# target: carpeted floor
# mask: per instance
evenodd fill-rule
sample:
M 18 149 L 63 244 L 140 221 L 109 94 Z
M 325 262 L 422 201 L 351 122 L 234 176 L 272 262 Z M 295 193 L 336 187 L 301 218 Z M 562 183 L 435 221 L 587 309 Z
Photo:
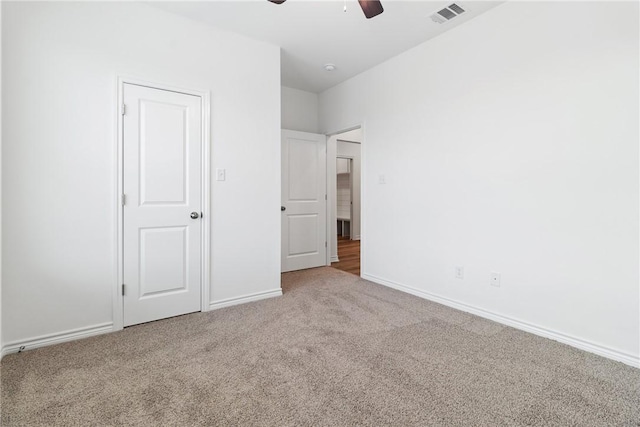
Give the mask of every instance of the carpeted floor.
M 206 313 L 193 314 L 132 327 L 116 333 L 6 356 L 1 364 L 2 398 L 2 425 L 117 426 L 224 426 L 247 425 L 274 426 L 411 426 L 484 426 L 501 425 L 640 426 L 640 370 L 359 279 L 330 267 L 283 274 L 284 296 Z

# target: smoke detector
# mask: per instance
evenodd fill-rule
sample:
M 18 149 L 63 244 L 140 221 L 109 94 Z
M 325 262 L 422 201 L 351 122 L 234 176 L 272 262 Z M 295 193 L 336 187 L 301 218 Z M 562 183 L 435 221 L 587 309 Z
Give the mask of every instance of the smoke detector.
M 329 72 L 334 71 L 336 68 L 335 64 L 329 63 L 328 63 L 324 65 L 324 69 Z
M 456 17 L 465 12 L 465 9 L 454 3 L 430 15 L 430 18 L 435 22 L 441 24 L 450 20 Z

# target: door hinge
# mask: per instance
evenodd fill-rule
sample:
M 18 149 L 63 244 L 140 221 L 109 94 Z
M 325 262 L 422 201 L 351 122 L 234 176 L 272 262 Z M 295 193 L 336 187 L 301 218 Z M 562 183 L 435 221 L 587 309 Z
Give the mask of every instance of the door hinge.
M 123 194 L 121 196 L 121 205 L 124 206 L 126 202 L 126 196 L 127 195 Z
M 327 200 L 327 194 L 325 194 L 325 200 Z
M 325 249 L 327 246 L 327 241 L 325 241 Z
M 126 105 L 124 104 L 122 104 L 122 108 L 121 113 L 123 116 L 126 115 Z
M 122 284 L 121 289 L 122 294 L 124 297 L 125 293 L 125 284 Z

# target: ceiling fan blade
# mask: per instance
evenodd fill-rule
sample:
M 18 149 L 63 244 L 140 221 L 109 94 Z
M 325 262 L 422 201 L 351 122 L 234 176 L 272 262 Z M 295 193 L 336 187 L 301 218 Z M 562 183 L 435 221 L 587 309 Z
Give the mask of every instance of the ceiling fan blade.
M 285 2 L 287 0 L 267 0 L 270 2 L 277 4 L 281 4 Z
M 359 3 L 367 19 L 374 17 L 382 13 L 384 10 L 380 1 L 378 0 L 358 0 Z

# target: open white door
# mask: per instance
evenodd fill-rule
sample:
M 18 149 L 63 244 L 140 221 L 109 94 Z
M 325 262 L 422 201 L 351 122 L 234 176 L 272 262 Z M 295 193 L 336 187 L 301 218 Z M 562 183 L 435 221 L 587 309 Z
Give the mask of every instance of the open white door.
M 124 326 L 141 323 L 201 310 L 201 190 L 202 110 L 201 97 L 131 84 L 124 84 L 125 113 L 123 120 L 124 209 L 123 220 Z
M 322 135 L 295 131 L 282 130 L 282 228 L 282 259 L 281 266 L 282 272 L 298 270 L 326 265 L 326 136 Z

